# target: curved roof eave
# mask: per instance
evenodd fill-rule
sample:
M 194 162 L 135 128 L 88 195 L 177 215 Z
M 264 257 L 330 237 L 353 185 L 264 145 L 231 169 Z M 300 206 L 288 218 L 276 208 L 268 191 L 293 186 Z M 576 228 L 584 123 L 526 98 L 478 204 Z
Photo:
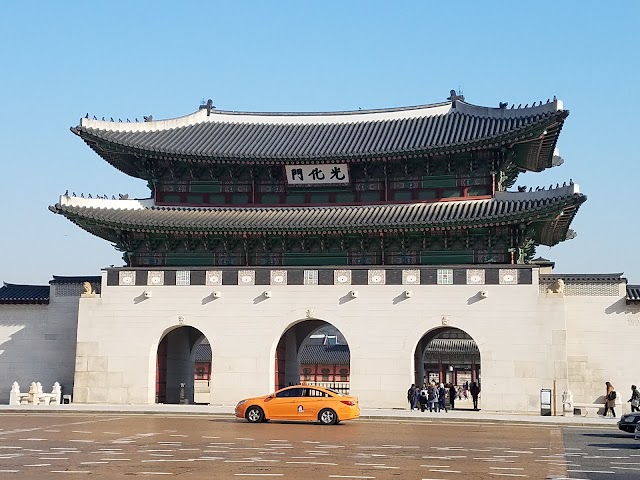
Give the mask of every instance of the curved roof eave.
M 133 167 L 117 166 L 122 160 L 116 156 L 131 154 L 154 158 L 170 157 L 188 161 L 261 163 L 294 161 L 354 161 L 382 157 L 416 155 L 428 153 L 449 153 L 530 141 L 548 125 L 560 124 L 568 114 L 559 100 L 547 104 L 520 109 L 508 109 L 480 107 L 457 101 L 455 109 L 449 104 L 363 112 L 347 112 L 336 114 L 243 114 L 213 111 L 209 117 L 202 110 L 192 115 L 169 121 L 134 123 L 107 122 L 83 119 L 80 126 L 71 129 L 99 154 L 126 173 L 133 174 Z M 333 135 L 325 134 L 329 128 Z
M 85 222 L 94 222 L 108 228 L 152 232 L 190 232 L 194 234 L 258 234 L 271 233 L 280 234 L 358 232 L 371 232 L 384 230 L 399 231 L 413 231 L 429 229 L 457 229 L 477 225 L 504 225 L 519 222 L 540 222 L 547 225 L 550 220 L 554 225 L 548 231 L 552 236 L 558 232 L 558 222 L 548 219 L 560 209 L 574 209 L 587 198 L 578 192 L 557 197 L 530 199 L 524 194 L 521 201 L 488 199 L 456 202 L 435 202 L 431 203 L 329 207 L 205 207 L 201 208 L 177 207 L 159 207 L 130 209 L 98 208 L 94 206 L 78 206 L 69 201 L 66 205 L 58 204 L 50 209 L 55 213 L 61 214 L 88 231 L 93 231 Z M 547 245 L 543 231 L 540 241 Z M 568 228 L 575 210 L 564 227 Z M 457 208 L 461 203 L 467 204 L 467 208 Z M 553 195 L 553 191 L 547 191 L 547 195 Z M 561 187 L 564 194 L 567 187 Z

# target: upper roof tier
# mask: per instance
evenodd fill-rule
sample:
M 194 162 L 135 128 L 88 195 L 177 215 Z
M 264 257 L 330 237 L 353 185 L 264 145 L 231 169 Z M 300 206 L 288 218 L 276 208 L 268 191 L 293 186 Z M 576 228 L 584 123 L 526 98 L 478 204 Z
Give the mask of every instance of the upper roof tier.
M 321 162 L 355 162 L 373 159 L 404 158 L 420 155 L 453 153 L 491 148 L 519 147 L 522 169 L 539 171 L 552 166 L 553 153 L 561 127 L 568 113 L 559 99 L 524 108 L 491 108 L 472 105 L 453 95 L 450 101 L 432 105 L 374 110 L 324 113 L 256 113 L 221 111 L 208 107 L 186 116 L 167 120 L 136 122 L 113 122 L 82 118 L 79 126 L 71 129 L 107 161 L 129 175 L 146 179 L 134 162 L 154 159 L 212 163 L 270 164 Z

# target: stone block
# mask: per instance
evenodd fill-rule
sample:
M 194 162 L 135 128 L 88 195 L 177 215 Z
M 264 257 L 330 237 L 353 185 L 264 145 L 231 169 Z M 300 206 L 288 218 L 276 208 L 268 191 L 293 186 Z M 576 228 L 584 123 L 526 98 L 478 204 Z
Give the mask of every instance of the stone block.
M 82 342 L 78 341 L 76 349 L 76 356 L 85 356 L 85 357 L 97 355 L 99 349 L 98 346 L 98 342 Z
M 87 403 L 107 403 L 109 396 L 109 388 L 103 387 L 92 387 L 88 389 Z
M 73 393 L 73 401 L 76 403 L 86 403 L 88 402 L 89 394 L 89 389 L 86 387 L 82 387 L 74 386 Z
M 87 357 L 76 357 L 75 362 L 75 371 L 78 372 L 84 372 L 88 371 L 88 361 Z
M 107 357 L 103 357 L 89 356 L 87 359 L 88 366 L 87 367 L 88 371 L 97 372 L 106 372 L 108 369 L 108 364 Z

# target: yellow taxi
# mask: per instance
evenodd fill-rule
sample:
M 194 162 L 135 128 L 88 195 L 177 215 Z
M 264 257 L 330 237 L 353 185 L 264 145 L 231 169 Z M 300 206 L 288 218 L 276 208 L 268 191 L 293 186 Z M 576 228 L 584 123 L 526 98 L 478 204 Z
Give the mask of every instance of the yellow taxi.
M 357 397 L 343 395 L 330 389 L 318 386 L 300 385 L 286 387 L 269 395 L 241 400 L 236 406 L 234 415 L 238 418 L 243 418 L 252 423 L 256 423 L 271 420 L 298 421 L 311 421 L 326 425 L 336 424 L 341 421 L 359 418 L 360 410 Z

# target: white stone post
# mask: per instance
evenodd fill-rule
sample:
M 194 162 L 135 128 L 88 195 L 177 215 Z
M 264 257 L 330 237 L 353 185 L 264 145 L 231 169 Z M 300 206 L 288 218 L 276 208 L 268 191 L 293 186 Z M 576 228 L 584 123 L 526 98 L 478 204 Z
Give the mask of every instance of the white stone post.
M 20 403 L 20 389 L 19 384 L 15 381 L 14 381 L 11 388 L 9 400 L 9 405 L 19 405 Z
M 29 388 L 28 395 L 28 403 L 34 405 L 38 405 L 39 401 L 38 395 L 37 386 L 35 382 L 32 382 Z
M 61 392 L 61 388 L 60 383 L 56 381 L 53 385 L 52 392 L 53 398 L 52 398 L 50 403 L 57 404 L 61 404 L 61 397 L 62 393 Z

